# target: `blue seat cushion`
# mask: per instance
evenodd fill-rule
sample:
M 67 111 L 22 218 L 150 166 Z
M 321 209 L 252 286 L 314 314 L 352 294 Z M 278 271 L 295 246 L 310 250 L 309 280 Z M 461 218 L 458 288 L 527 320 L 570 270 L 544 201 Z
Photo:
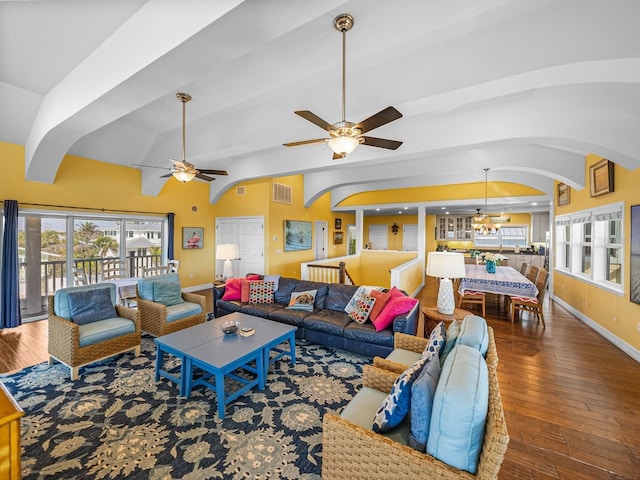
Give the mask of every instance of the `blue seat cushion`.
M 179 278 L 178 274 L 174 273 L 169 273 L 171 274 L 161 275 L 140 279 L 138 282 L 138 293 L 141 298 L 145 300 L 151 301 L 155 301 L 154 286 L 155 284 L 165 282 L 177 282 L 179 285 Z
M 393 333 L 389 328 L 378 332 L 371 323 L 360 324 L 354 321 L 347 325 L 344 329 L 344 338 L 357 342 L 361 342 L 392 347 L 393 347 Z
M 475 474 L 476 472 L 482 446 L 488 409 L 489 383 L 486 363 L 479 350 L 463 345 L 456 345 L 450 353 L 445 361 L 435 393 L 426 453 L 456 468 Z
M 116 337 L 135 332 L 135 323 L 131 320 L 120 317 L 115 317 L 85 324 L 79 326 L 79 346 L 84 347 L 106 341 Z
M 304 327 L 308 329 L 342 337 L 345 327 L 351 323 L 352 321 L 345 312 L 337 312 L 330 310 L 318 310 L 305 317 L 303 321 Z
M 91 292 L 95 290 L 108 290 L 111 306 L 112 309 L 116 302 L 116 286 L 112 283 L 106 283 L 102 284 L 71 287 L 59 289 L 54 293 L 54 311 L 56 315 L 72 322 L 71 307 L 69 301 L 69 295 L 81 292 Z M 117 316 L 114 309 L 111 316 L 113 317 Z
M 264 318 L 268 318 L 272 311 L 273 312 L 284 308 L 280 305 L 272 303 L 249 303 L 247 304 L 243 304 L 240 310 L 243 313 Z
M 302 328 L 304 319 L 305 318 L 312 313 L 302 310 L 293 310 L 285 308 L 281 306 L 277 309 L 271 310 L 268 316 L 269 319 L 283 323 L 296 326 Z
M 386 357 L 387 360 L 404 365 L 408 366 L 412 364 L 421 358 L 421 354 L 408 350 L 396 348 Z
M 425 452 L 430 427 L 434 395 L 441 372 L 439 357 L 436 353 L 427 363 L 411 387 L 410 416 L 411 431 L 409 437 L 409 446 L 420 452 Z
M 202 313 L 202 308 L 199 304 L 190 302 L 183 302 L 183 303 L 166 307 L 167 311 L 167 321 L 168 323 L 188 317 Z
M 323 308 L 326 309 L 343 312 L 346 306 L 350 301 L 355 293 L 358 289 L 358 287 L 353 285 L 337 284 L 328 284 L 328 291 Z
M 468 315 L 462 322 L 458 336 L 456 340 L 456 345 L 466 345 L 479 351 L 484 356 L 486 355 L 488 348 L 488 330 L 486 320 L 480 316 L 472 315 Z

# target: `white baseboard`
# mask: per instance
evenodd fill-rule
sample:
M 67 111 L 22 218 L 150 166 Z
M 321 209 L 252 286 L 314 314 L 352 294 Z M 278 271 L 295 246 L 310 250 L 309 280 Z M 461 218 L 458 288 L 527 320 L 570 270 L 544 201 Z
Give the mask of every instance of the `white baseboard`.
M 613 344 L 635 360 L 640 363 L 640 351 L 615 335 L 610 331 L 606 329 L 601 325 L 579 311 L 556 296 L 553 301 L 559 304 L 570 312 L 575 316 Z

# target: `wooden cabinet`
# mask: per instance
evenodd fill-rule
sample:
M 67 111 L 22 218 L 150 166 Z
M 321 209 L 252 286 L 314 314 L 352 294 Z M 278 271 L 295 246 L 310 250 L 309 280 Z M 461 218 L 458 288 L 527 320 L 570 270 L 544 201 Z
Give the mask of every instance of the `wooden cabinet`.
M 549 212 L 544 212 L 540 213 L 531 213 L 531 242 L 544 243 L 546 240 L 546 234 L 549 230 Z
M 24 413 L 20 407 L 15 401 L 4 385 L 0 382 L 0 478 L 10 480 L 20 479 L 20 470 L 21 466 L 20 457 L 21 453 L 20 442 L 20 420 Z
M 445 216 L 437 216 L 436 221 L 436 240 L 444 241 L 451 240 L 459 240 L 464 241 L 473 239 L 472 221 L 471 217 Z

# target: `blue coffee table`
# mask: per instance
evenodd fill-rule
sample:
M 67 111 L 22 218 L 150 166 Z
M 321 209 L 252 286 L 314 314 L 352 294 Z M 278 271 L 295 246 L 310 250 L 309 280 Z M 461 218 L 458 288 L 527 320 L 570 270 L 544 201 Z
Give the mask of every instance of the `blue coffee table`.
M 255 386 L 264 389 L 270 364 L 285 355 L 289 355 L 295 365 L 295 327 L 236 312 L 229 315 L 170 334 L 155 339 L 157 347 L 155 378 L 157 382 L 162 376 L 179 385 L 179 394 L 188 398 L 193 388 L 202 385 L 216 392 L 219 417 L 224 418 L 226 405 Z M 254 327 L 255 335 L 244 337 L 238 334 L 224 335 L 220 328 L 221 323 L 227 320 L 238 320 L 241 327 Z M 179 377 L 164 368 L 164 360 L 166 353 L 181 359 L 180 373 Z M 225 377 L 241 384 L 241 388 L 229 394 L 225 388 Z M 249 372 L 253 378 L 237 375 L 241 371 Z M 283 343 L 288 343 L 288 349 L 283 349 L 278 346 Z M 270 352 L 275 352 L 273 358 Z

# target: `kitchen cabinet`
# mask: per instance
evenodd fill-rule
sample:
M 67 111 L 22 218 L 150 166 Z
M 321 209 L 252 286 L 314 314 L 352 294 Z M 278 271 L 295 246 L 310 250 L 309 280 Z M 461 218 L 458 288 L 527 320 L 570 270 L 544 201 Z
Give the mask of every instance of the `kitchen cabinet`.
M 544 243 L 546 240 L 546 234 L 549 230 L 549 212 L 543 212 L 539 213 L 531 213 L 531 243 Z
M 467 216 L 436 216 L 436 240 L 446 241 L 453 240 L 469 241 L 473 239 L 472 218 Z

